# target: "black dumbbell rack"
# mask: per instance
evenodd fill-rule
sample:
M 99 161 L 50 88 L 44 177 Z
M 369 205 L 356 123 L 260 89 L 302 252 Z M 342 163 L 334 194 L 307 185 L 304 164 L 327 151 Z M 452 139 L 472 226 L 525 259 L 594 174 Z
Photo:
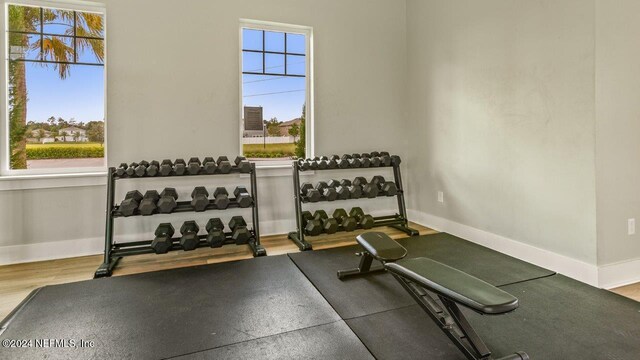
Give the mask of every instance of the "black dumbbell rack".
M 301 251 L 312 250 L 312 244 L 305 240 L 305 235 L 303 225 L 302 212 L 303 204 L 309 203 L 308 199 L 301 194 L 300 177 L 300 172 L 307 171 L 343 171 L 369 169 L 377 169 L 392 168 L 394 173 L 394 179 L 397 190 L 396 199 L 397 197 L 398 211 L 396 214 L 374 217 L 375 222 L 373 227 L 389 226 L 404 232 L 410 236 L 419 235 L 418 231 L 409 227 L 407 216 L 400 168 L 399 164 L 393 163 L 389 167 L 381 164 L 379 167 L 357 168 L 352 167 L 346 168 L 340 168 L 312 169 L 304 170 L 298 161 L 293 161 L 293 176 L 294 198 L 295 205 L 297 230 L 288 234 L 288 238 L 292 240 L 297 245 Z M 348 199 L 351 200 L 367 200 L 367 197 L 364 196 L 358 199 Z M 323 195 L 319 202 L 328 201 Z M 345 231 L 340 225 L 337 232 Z M 378 197 L 388 197 L 379 193 Z M 337 198 L 334 202 L 344 201 Z
M 94 278 L 111 276 L 113 270 L 122 257 L 127 256 L 154 253 L 156 252 L 150 246 L 153 240 L 119 243 L 114 243 L 113 238 L 114 219 L 124 217 L 119 210 L 119 205 L 115 204 L 115 196 L 116 184 L 118 180 L 151 178 L 150 176 L 137 177 L 139 176 L 129 177 L 128 175 L 118 176 L 115 167 L 109 167 L 108 172 L 107 197 L 104 258 L 103 262 L 95 272 Z M 250 180 L 250 194 L 253 200 L 251 207 L 253 229 L 250 230 L 250 237 L 248 244 L 252 250 L 254 257 L 265 256 L 267 252 L 260 243 L 257 187 L 255 163 L 251 163 Z M 228 173 L 223 173 L 217 170 L 212 174 L 207 173 L 176 175 L 172 174 L 166 177 L 183 178 L 198 176 L 211 176 L 243 173 L 234 165 Z M 194 211 L 190 201 L 179 201 L 171 214 Z M 169 251 L 183 250 L 179 243 L 180 237 L 172 238 L 173 244 Z M 207 235 L 199 235 L 200 241 L 197 247 L 210 247 L 206 240 Z M 240 208 L 235 198 L 231 198 L 227 209 Z M 235 244 L 230 232 L 227 232 L 224 244 Z M 207 210 L 219 210 L 210 198 Z M 141 216 L 136 209 L 134 216 Z

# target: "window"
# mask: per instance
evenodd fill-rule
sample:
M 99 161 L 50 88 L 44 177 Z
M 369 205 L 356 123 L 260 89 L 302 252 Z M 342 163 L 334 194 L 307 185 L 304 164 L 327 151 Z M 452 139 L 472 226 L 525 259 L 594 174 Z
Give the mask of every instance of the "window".
M 6 156 L 4 156 L 3 173 L 14 174 L 23 174 L 83 172 L 103 170 L 105 166 L 105 21 L 103 12 L 33 6 L 20 4 L 7 4 L 5 9 L 6 33 L 6 117 L 8 121 L 4 138 Z
M 310 157 L 312 153 L 312 104 L 310 91 L 311 69 L 311 29 L 306 27 L 248 21 L 243 21 L 241 28 L 241 150 L 243 155 L 255 161 L 263 160 L 284 161 L 288 164 L 291 159 Z

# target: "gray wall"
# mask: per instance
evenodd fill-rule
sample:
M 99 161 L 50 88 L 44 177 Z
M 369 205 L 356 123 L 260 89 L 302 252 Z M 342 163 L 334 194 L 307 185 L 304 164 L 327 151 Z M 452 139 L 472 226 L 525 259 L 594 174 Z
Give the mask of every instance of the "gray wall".
M 477 0 L 407 0 L 409 126 L 412 136 L 407 147 L 409 174 L 410 208 L 467 225 L 593 264 L 596 264 L 596 241 L 594 79 L 594 35 L 595 17 L 593 3 L 580 0 L 551 1 Z M 437 190 L 444 191 L 445 205 L 437 202 Z
M 406 107 L 404 62 L 406 30 L 404 2 L 383 0 L 319 1 L 307 0 L 181 1 L 178 8 L 175 1 L 159 0 L 106 0 L 108 19 L 108 78 L 107 82 L 108 158 L 110 166 L 123 161 L 214 155 L 236 155 L 239 148 L 239 18 L 246 18 L 312 26 L 314 30 L 316 149 L 316 153 L 372 151 L 372 147 L 401 152 L 402 126 L 388 126 L 402 120 Z M 98 239 L 103 236 L 104 186 L 60 189 L 0 191 L 0 246 L 14 245 L 74 239 Z M 290 171 L 264 171 L 260 180 L 261 219 L 268 230 L 282 232 L 293 229 L 293 206 Z M 145 219 L 125 219 L 118 234 L 135 234 L 152 231 L 157 222 L 167 220 L 161 216 Z M 129 182 L 127 186 L 145 189 L 165 186 L 165 181 L 153 180 L 146 183 Z M 370 210 L 394 207 L 393 201 L 372 201 Z M 180 182 L 181 196 L 187 196 L 194 182 Z M 170 217 L 178 222 L 194 215 Z M 228 184 L 238 183 L 238 178 L 228 178 Z M 119 198 L 127 189 L 123 186 Z

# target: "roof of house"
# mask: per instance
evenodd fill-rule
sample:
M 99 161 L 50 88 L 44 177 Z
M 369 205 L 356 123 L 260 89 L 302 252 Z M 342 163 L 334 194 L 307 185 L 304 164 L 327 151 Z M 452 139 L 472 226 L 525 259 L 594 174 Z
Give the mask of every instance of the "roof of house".
M 80 128 L 71 126 L 72 127 L 68 127 L 60 129 L 60 132 L 64 131 L 67 132 L 83 132 L 86 130 Z
M 290 126 L 294 124 L 300 124 L 301 122 L 301 118 L 297 118 L 292 120 L 280 123 L 279 126 Z

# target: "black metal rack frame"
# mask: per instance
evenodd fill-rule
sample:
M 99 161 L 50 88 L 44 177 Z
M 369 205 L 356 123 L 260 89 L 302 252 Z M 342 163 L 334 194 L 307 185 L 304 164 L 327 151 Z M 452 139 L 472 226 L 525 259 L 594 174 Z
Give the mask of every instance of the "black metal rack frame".
M 118 176 L 115 167 L 109 167 L 108 173 L 106 217 L 105 236 L 105 246 L 103 263 L 98 268 L 94 274 L 94 278 L 111 276 L 113 270 L 122 256 L 127 256 L 154 253 L 154 251 L 150 246 L 153 240 L 146 240 L 133 242 L 115 243 L 113 239 L 114 218 L 124 217 L 119 210 L 119 205 L 115 204 L 116 181 L 124 179 L 165 178 L 171 177 L 180 178 L 199 176 L 242 174 L 239 168 L 233 166 L 230 172 L 223 173 L 218 170 L 212 174 L 205 173 L 163 176 L 156 176 L 130 177 L 126 175 Z M 252 227 L 248 244 L 252 250 L 254 257 L 266 255 L 266 249 L 260 244 L 258 200 L 255 163 L 251 163 L 251 170 L 248 174 L 250 178 L 250 194 L 253 200 L 251 207 L 252 213 Z M 171 214 L 194 211 L 189 201 L 180 201 Z M 200 241 L 197 248 L 210 246 L 205 240 L 208 235 L 199 235 Z M 169 251 L 182 249 L 177 238 L 172 239 L 173 244 Z M 227 232 L 224 244 L 236 244 L 231 238 L 231 233 Z M 205 210 L 224 210 L 217 208 L 212 199 Z M 228 208 L 240 208 L 236 200 L 231 198 Z M 141 216 L 137 211 L 133 216 Z
M 305 171 L 330 171 L 376 169 L 392 168 L 394 173 L 394 180 L 398 191 L 396 195 L 398 207 L 398 212 L 397 214 L 374 217 L 375 221 L 373 227 L 389 226 L 399 230 L 410 236 L 419 235 L 418 231 L 409 227 L 403 190 L 401 173 L 399 163 L 394 163 L 389 166 L 382 165 L 378 167 L 358 168 L 337 168 L 315 169 L 303 170 L 297 160 L 293 164 L 293 183 L 297 230 L 289 233 L 288 237 L 298 246 L 301 251 L 312 250 L 312 244 L 305 240 L 302 215 L 302 210 L 303 204 L 310 203 L 301 193 L 300 180 L 300 172 Z M 364 200 L 371 199 L 363 196 L 359 199 L 348 199 L 351 200 Z M 340 226 L 337 230 L 340 231 L 346 231 Z M 319 202 L 327 201 L 323 196 Z M 383 197 L 388 197 L 385 195 L 380 195 L 376 198 Z

